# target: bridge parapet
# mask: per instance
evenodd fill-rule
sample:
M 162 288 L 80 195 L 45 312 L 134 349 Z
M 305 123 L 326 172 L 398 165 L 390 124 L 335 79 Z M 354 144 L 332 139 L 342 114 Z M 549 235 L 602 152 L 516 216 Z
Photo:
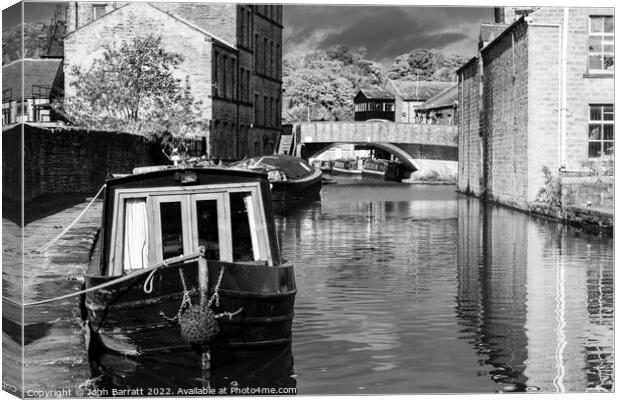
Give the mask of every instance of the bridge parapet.
M 299 128 L 301 143 L 406 143 L 426 145 L 457 146 L 458 141 L 457 134 L 457 127 L 452 125 L 440 125 L 388 122 L 354 122 L 328 121 L 326 122 L 309 122 L 296 124 Z

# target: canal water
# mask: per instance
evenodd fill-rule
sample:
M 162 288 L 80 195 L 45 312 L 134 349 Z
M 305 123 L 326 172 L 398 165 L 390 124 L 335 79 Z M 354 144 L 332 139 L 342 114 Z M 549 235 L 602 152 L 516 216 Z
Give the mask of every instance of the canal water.
M 483 204 L 480 200 L 456 194 L 453 186 L 369 182 L 351 178 L 334 178 L 336 184 L 324 185 L 319 202 L 276 204 L 276 227 L 284 257 L 294 262 L 298 291 L 296 302 L 292 344 L 249 361 L 215 368 L 210 374 L 201 373 L 196 355 L 184 353 L 135 360 L 106 353 L 91 355 L 89 364 L 77 362 L 60 377 L 41 368 L 34 374 L 37 383 L 28 386 L 48 388 L 72 387 L 71 396 L 150 395 L 202 395 L 222 392 L 204 392 L 204 387 L 223 388 L 234 394 L 257 393 L 241 391 L 280 387 L 279 394 L 361 394 L 482 393 L 525 391 L 554 392 L 613 391 L 613 239 L 588 233 L 501 207 Z
M 292 350 L 298 394 L 484 393 L 522 391 L 562 392 L 612 390 L 613 379 L 613 240 L 497 206 L 484 206 L 479 200 L 456 194 L 453 186 L 424 186 L 397 184 L 369 184 L 362 180 L 338 178 L 338 184 L 323 186 L 321 202 L 279 208 L 277 222 L 283 255 L 295 262 L 298 290 Z

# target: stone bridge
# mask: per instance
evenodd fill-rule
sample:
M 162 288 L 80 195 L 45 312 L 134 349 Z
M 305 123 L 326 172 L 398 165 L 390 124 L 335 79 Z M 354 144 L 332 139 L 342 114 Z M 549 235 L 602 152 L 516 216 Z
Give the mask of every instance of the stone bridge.
M 298 155 L 306 159 L 316 156 L 334 146 L 340 144 L 350 144 L 365 145 L 383 150 L 392 154 L 412 171 L 420 170 L 427 160 L 458 161 L 457 136 L 457 126 L 449 125 L 437 125 L 390 122 L 337 122 L 320 122 L 297 123 L 293 128 Z

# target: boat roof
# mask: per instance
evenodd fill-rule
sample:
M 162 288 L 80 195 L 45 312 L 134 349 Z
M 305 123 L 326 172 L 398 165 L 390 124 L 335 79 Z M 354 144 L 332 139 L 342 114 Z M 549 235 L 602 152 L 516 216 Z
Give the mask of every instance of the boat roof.
M 261 171 L 254 171 L 231 167 L 213 167 L 193 166 L 189 167 L 180 165 L 176 166 L 172 165 L 167 165 L 163 166 L 157 166 L 136 168 L 133 174 L 128 174 L 123 176 L 119 176 L 111 178 L 106 181 L 107 186 L 110 187 L 129 183 L 147 181 L 161 177 L 172 176 L 176 173 L 181 172 L 194 172 L 202 176 L 209 176 L 218 177 L 217 183 L 234 182 L 236 177 L 245 179 L 252 178 L 256 180 L 265 179 L 267 175 Z
M 268 166 L 273 167 L 283 172 L 286 176 L 291 178 L 307 176 L 312 173 L 314 169 L 304 160 L 300 158 L 288 155 L 275 155 L 269 156 L 256 157 L 249 160 L 250 162 L 255 160 L 254 166 Z

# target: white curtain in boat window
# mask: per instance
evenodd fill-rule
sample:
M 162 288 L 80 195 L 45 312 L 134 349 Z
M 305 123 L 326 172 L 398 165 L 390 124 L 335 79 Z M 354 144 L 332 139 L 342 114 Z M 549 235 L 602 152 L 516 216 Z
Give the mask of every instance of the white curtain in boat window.
M 125 203 L 125 230 L 123 260 L 123 269 L 126 270 L 147 268 L 148 264 L 148 225 L 146 203 L 146 199 L 143 198 L 139 199 L 127 199 Z

